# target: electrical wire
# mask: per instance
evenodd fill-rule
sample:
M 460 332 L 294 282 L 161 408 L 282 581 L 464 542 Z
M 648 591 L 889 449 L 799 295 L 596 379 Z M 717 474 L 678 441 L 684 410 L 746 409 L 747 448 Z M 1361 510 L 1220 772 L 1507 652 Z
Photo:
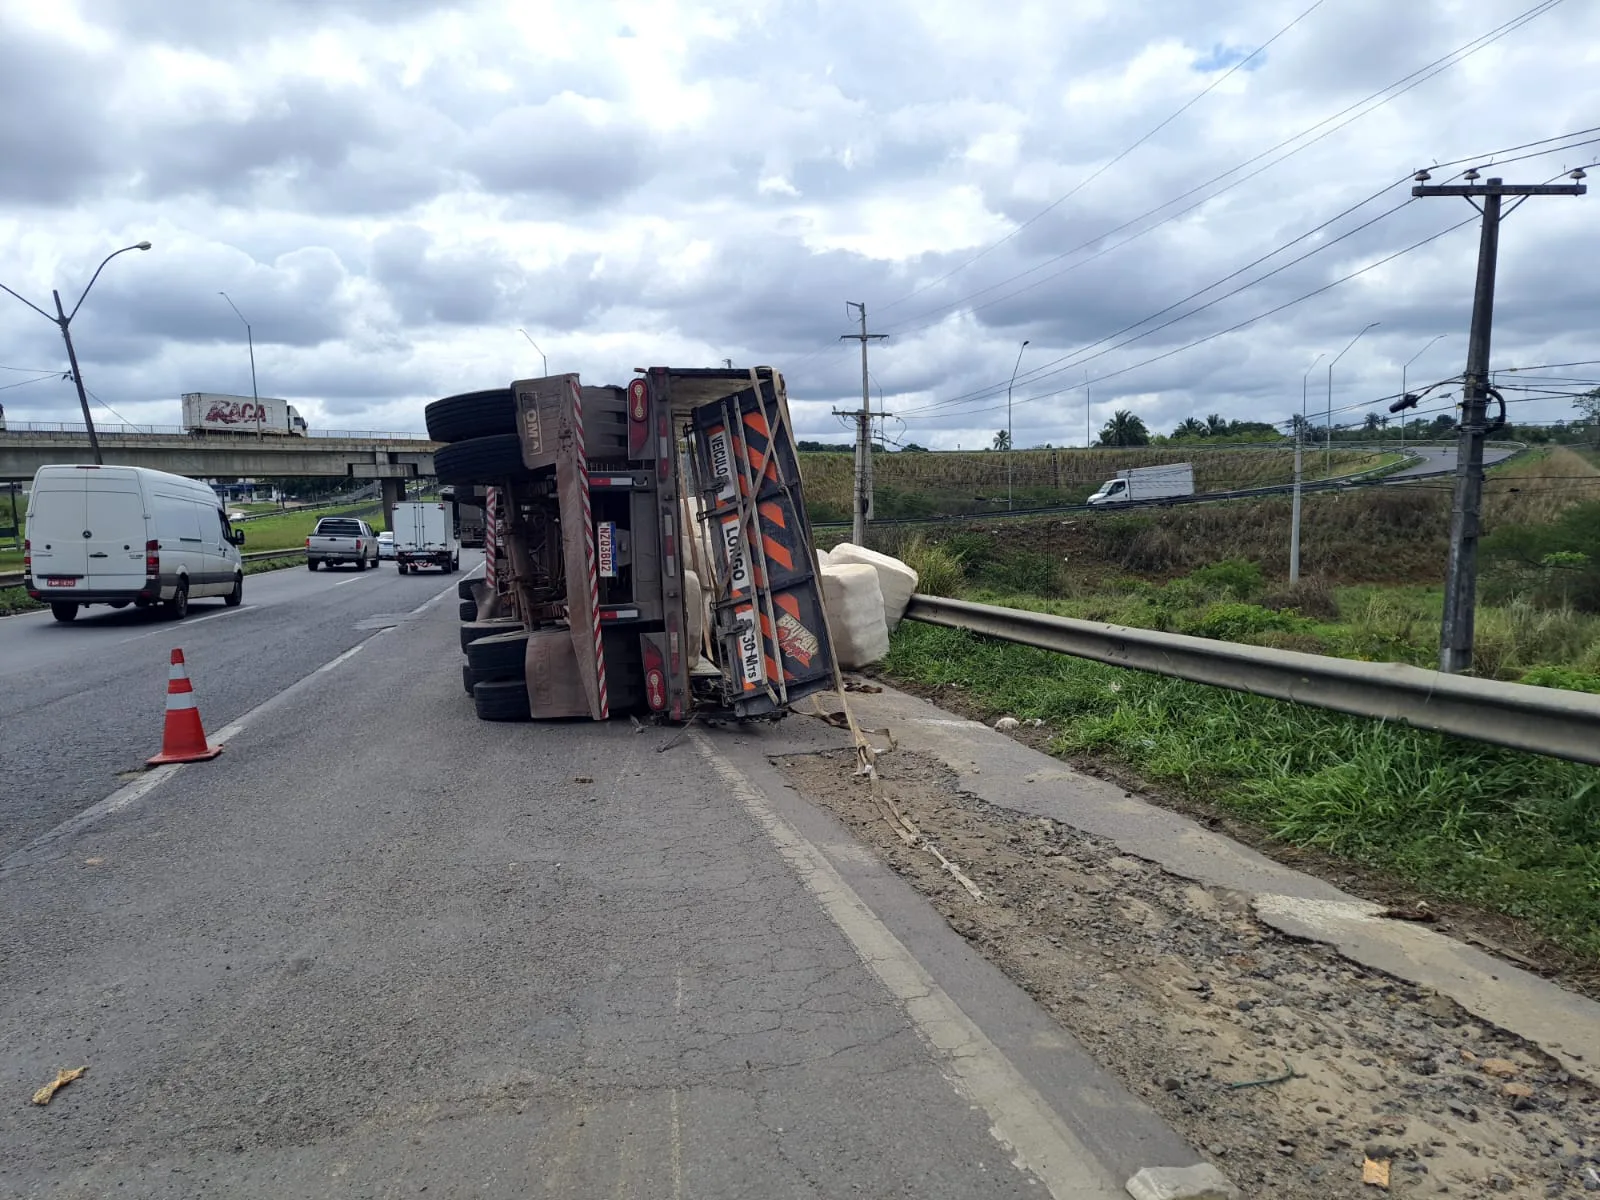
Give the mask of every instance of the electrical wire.
M 35 383 L 63 376 L 61 371 L 57 370 L 39 374 L 33 378 L 2 385 L 0 385 L 0 391 L 23 387 Z
M 945 281 L 1013 239 L 1122 161 L 1298 25 L 1326 1 L 1316 0 L 1312 4 L 1251 53 L 1240 60 L 1176 110 L 1116 155 L 1033 216 L 938 278 L 881 307 L 879 311 L 887 311 Z

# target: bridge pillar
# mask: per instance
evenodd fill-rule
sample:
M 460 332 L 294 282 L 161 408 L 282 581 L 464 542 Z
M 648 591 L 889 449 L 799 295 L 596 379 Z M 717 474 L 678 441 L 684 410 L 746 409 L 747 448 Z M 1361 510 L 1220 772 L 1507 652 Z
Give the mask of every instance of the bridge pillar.
M 381 481 L 381 487 L 385 529 L 394 530 L 394 509 L 397 504 L 404 502 L 405 494 L 405 483 L 404 479 L 384 477 Z

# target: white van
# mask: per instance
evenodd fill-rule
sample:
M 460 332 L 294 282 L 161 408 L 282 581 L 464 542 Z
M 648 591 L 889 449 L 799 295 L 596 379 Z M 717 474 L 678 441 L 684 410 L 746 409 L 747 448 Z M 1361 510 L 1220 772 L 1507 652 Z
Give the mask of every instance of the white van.
M 30 500 L 24 563 L 25 587 L 29 597 L 49 603 L 56 621 L 72 621 L 84 605 L 101 602 L 115 608 L 161 604 L 170 617 L 182 619 L 192 598 L 216 595 L 232 607 L 242 602 L 243 571 L 239 549 L 245 534 L 232 530 L 216 493 L 204 483 L 159 471 L 121 466 L 45 465 L 36 473 Z

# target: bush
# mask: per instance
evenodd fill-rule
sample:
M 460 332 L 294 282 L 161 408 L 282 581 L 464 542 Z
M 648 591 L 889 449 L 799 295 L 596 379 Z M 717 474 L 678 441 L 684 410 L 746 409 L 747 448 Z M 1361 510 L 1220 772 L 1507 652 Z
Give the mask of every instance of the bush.
M 1532 685 L 1600 694 L 1600 674 L 1561 666 L 1541 666 L 1524 673 L 1519 682 Z
M 1229 641 L 1241 641 L 1271 632 L 1287 633 L 1307 631 L 1310 623 L 1290 613 L 1278 612 L 1253 604 L 1233 602 L 1211 604 L 1199 614 L 1184 621 L 1179 631 L 1190 635 Z
M 1051 555 L 1020 550 L 1001 560 L 988 562 L 981 569 L 981 578 L 992 587 L 1003 591 L 1040 596 L 1052 596 L 1059 592 L 1060 562 Z
M 1296 584 L 1274 589 L 1261 596 L 1258 602 L 1264 607 L 1276 610 L 1290 610 L 1304 617 L 1322 621 L 1337 621 L 1341 615 L 1334 588 L 1324 576 L 1304 577 Z
M 918 592 L 934 596 L 953 596 L 958 592 L 965 580 L 963 564 L 960 558 L 947 547 L 930 543 L 919 533 L 905 541 L 898 556 L 918 574 Z
M 1210 591 L 1242 600 L 1251 600 L 1261 591 L 1263 584 L 1261 568 L 1256 562 L 1240 558 L 1232 558 L 1199 568 L 1190 573 L 1190 579 Z

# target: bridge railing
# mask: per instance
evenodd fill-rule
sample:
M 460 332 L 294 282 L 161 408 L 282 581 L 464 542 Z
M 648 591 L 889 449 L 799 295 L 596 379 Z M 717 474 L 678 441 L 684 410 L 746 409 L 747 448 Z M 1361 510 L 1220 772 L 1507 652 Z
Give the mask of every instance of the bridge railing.
M 256 434 L 255 430 L 192 432 L 181 425 L 98 424 L 94 427 L 98 435 L 189 436 L 223 439 L 233 439 Z M 308 431 L 308 438 L 377 441 L 430 441 L 428 434 L 421 432 L 361 430 L 318 430 Z M 87 438 L 86 426 L 82 423 L 13 421 L 0 428 L 0 434 L 25 433 L 72 435 Z M 269 436 L 276 436 L 276 430 L 264 432 Z

